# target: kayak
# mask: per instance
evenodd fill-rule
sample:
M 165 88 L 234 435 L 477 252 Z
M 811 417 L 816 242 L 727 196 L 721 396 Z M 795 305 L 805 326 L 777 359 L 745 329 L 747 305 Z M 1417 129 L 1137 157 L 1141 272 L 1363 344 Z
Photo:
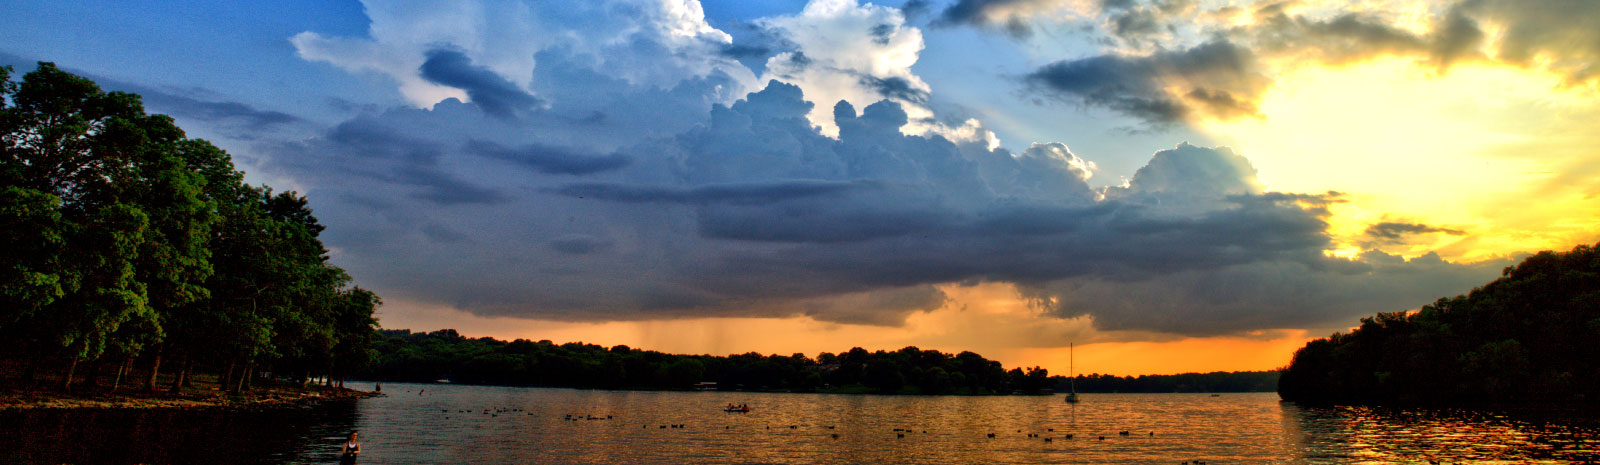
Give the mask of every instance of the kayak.
M 726 408 L 722 409 L 726 412 L 748 413 L 751 410 L 747 407 L 737 408 Z

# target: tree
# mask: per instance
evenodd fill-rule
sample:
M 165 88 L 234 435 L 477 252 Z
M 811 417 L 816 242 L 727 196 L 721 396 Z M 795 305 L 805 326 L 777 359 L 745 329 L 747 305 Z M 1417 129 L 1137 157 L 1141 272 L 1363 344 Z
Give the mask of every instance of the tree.
M 322 230 L 304 197 L 246 184 L 227 153 L 206 142 L 187 138 L 169 116 L 146 114 L 138 95 L 103 91 L 91 81 L 42 62 L 18 82 L 11 81 L 13 69 L 0 66 L 0 228 L 0 244 L 8 251 L 0 263 L 0 352 L 26 354 L 30 369 L 45 360 L 64 363 L 63 386 L 71 387 L 79 361 L 118 358 L 118 383 L 135 358 L 152 351 L 146 387 L 154 390 L 164 354 L 174 354 L 180 362 L 172 388 L 181 388 L 194 364 L 227 362 L 224 384 L 243 388 L 257 362 L 272 363 L 306 377 L 349 373 L 368 364 L 373 311 L 380 300 L 370 291 L 350 287 L 351 277 L 330 263 L 318 235 Z

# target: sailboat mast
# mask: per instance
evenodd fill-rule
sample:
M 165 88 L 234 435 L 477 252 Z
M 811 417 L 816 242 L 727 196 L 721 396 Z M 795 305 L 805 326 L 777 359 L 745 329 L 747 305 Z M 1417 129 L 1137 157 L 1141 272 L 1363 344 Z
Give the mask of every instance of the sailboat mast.
M 1075 394 L 1075 344 L 1069 341 L 1069 385 L 1071 388 L 1071 392 Z

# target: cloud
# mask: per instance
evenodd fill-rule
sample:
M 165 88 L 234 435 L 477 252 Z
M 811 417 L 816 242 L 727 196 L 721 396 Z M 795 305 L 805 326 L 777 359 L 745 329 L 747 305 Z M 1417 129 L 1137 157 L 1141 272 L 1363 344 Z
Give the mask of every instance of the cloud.
M 1464 16 L 1498 26 L 1503 31 L 1497 44 L 1495 57 L 1499 60 L 1527 67 L 1541 67 L 1566 74 L 1570 82 L 1593 82 L 1600 73 L 1600 3 L 1578 0 L 1562 0 L 1532 3 L 1502 0 L 1467 0 L 1458 4 Z M 1477 36 L 1466 25 L 1456 25 L 1456 30 L 1466 31 L 1460 34 L 1469 43 Z M 1452 22 L 1461 18 L 1451 17 Z
M 1038 286 L 1020 286 L 1022 293 L 1060 317 L 1091 316 L 1097 330 L 1139 330 L 1192 335 L 1217 335 L 1235 333 L 1244 328 L 1316 328 L 1330 330 L 1346 328 L 1356 315 L 1413 309 L 1441 296 L 1458 294 L 1494 276 L 1495 271 L 1512 263 L 1507 259 L 1467 265 L 1450 264 L 1432 255 L 1406 260 L 1396 256 L 1374 255 L 1351 261 L 1330 260 L 1336 265 L 1353 268 L 1355 272 L 1290 261 L 1261 261 L 1159 275 L 1138 281 L 1117 281 L 1094 277 L 1073 278 Z
M 1257 23 L 1237 30 L 1236 33 L 1246 36 L 1265 53 L 1299 56 L 1324 62 L 1338 64 L 1382 54 L 1407 54 L 1428 50 L 1428 39 L 1391 25 L 1376 16 L 1360 13 L 1343 13 L 1328 19 L 1311 18 L 1290 14 L 1278 8 L 1267 7 L 1257 13 Z
M 969 25 L 985 27 L 995 27 L 1015 37 L 1022 38 L 1030 37 L 1034 31 L 1028 22 L 1033 16 L 1062 7 L 1069 2 L 1062 0 L 958 0 L 940 13 L 938 25 Z
M 798 86 L 814 101 L 820 103 L 807 116 L 811 123 L 823 128 L 824 133 L 835 134 L 837 129 L 829 112 L 832 104 L 841 100 L 864 106 L 886 98 L 899 102 L 914 120 L 930 119 L 934 114 L 925 106 L 931 88 L 910 69 L 917 61 L 924 44 L 921 30 L 907 24 L 901 11 L 891 7 L 859 3 L 855 0 L 812 0 L 799 14 L 760 19 L 756 24 L 793 47 L 768 59 L 764 79 L 778 80 Z M 931 128 L 920 124 L 909 132 L 920 133 Z
M 353 72 L 376 72 L 396 80 L 401 94 L 412 104 L 423 108 L 451 98 L 471 102 L 470 89 L 494 100 L 485 110 L 523 101 L 514 90 L 530 90 L 538 86 L 533 79 L 540 52 L 560 48 L 574 55 L 590 56 L 613 71 L 613 78 L 648 86 L 670 86 L 685 80 L 723 74 L 747 86 L 754 82 L 754 76 L 736 61 L 718 52 L 731 44 L 731 36 L 707 24 L 699 1 L 603 0 L 588 2 L 497 1 L 413 2 L 394 0 L 367 0 L 362 3 L 370 22 L 366 37 L 331 37 L 309 30 L 290 38 L 299 56 L 307 60 L 325 62 Z M 451 53 L 439 54 L 440 44 L 447 44 Z M 424 66 L 433 60 L 432 79 Z
M 1399 222 L 1381 222 L 1369 226 L 1363 234 L 1376 243 L 1399 243 L 1404 241 L 1406 237 L 1419 234 L 1440 233 L 1459 236 L 1465 234 L 1464 231 L 1454 229 L 1435 227 L 1422 224 Z
M 445 49 L 434 49 L 426 53 L 427 58 L 420 67 L 421 76 L 429 82 L 461 89 L 466 92 L 472 103 L 487 113 L 502 118 L 507 118 L 540 104 L 540 100 L 486 68 L 473 65 L 470 58 L 460 51 Z
M 1177 123 L 1198 116 L 1231 118 L 1256 114 L 1253 100 L 1271 83 L 1260 68 L 1252 51 L 1227 41 L 1212 41 L 1184 50 L 1158 52 L 1144 56 L 1103 55 L 1080 59 L 1059 61 L 1045 65 L 1023 77 L 1023 82 L 1033 90 L 1071 103 L 1106 108 L 1157 125 Z M 1182 88 L 1181 94 L 1173 95 L 1169 88 Z
M 985 138 L 976 122 L 962 138 L 929 128 L 928 87 L 910 70 L 922 48 L 921 33 L 892 8 L 836 0 L 811 2 L 801 13 L 756 22 L 777 39 L 764 73 L 777 78 L 748 93 L 724 42 L 697 26 L 682 31 L 631 18 L 581 18 L 528 6 L 531 23 L 564 31 L 552 18 L 637 28 L 588 44 L 530 31 L 538 46 L 505 45 L 532 58 L 527 64 L 447 33 L 419 32 L 434 42 L 416 44 L 380 33 L 356 41 L 414 61 L 405 75 L 461 95 L 353 118 L 311 138 L 265 145 L 267 168 L 306 183 L 330 229 L 327 240 L 342 264 L 375 288 L 405 300 L 449 306 L 480 315 L 575 321 L 807 316 L 829 322 L 895 325 L 947 301 L 937 286 L 953 283 L 1012 283 L 1052 316 L 1086 318 L 1108 328 L 1206 335 L 1324 323 L 1384 309 L 1408 308 L 1482 282 L 1498 270 L 1393 256 L 1329 257 L 1328 206 L 1339 195 L 1268 192 L 1246 157 L 1226 148 L 1182 144 L 1155 153 L 1124 187 L 1091 188 L 1097 167 L 1060 142 L 1040 142 L 1014 153 Z M 1251 50 L 1221 39 L 1187 48 L 1057 62 L 1027 77 L 1037 89 L 1070 101 L 1124 111 L 1167 106 L 1168 110 L 1139 113 L 1154 122 L 1180 121 L 1192 115 L 1243 114 L 1266 82 Z M 375 16 L 374 30 L 426 24 L 401 10 Z M 540 99 L 506 119 L 489 108 L 506 96 Z M 611 1 L 605 13 L 652 11 L 656 6 Z M 439 68 L 429 81 L 424 65 L 435 50 Z M 1115 299 L 1136 293 L 1133 305 Z
M 540 173 L 551 174 L 584 175 L 619 169 L 631 163 L 632 158 L 616 153 L 605 155 L 589 154 L 570 149 L 539 144 L 529 144 L 515 148 L 508 148 L 492 142 L 477 140 L 472 140 L 467 142 L 464 148 L 467 152 L 490 158 L 511 162 L 528 168 Z

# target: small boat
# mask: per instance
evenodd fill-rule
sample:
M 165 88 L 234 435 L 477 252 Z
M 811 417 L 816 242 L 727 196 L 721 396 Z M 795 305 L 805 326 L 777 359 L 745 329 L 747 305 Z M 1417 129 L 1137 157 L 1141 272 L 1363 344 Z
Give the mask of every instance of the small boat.
M 1077 403 L 1080 401 L 1075 389 L 1075 349 L 1073 343 L 1069 343 L 1069 383 L 1070 388 L 1069 393 L 1066 394 L 1064 401 L 1067 403 Z
M 739 406 L 737 407 L 725 407 L 722 409 L 726 412 L 737 413 L 746 413 L 750 412 L 750 408 L 747 406 Z

